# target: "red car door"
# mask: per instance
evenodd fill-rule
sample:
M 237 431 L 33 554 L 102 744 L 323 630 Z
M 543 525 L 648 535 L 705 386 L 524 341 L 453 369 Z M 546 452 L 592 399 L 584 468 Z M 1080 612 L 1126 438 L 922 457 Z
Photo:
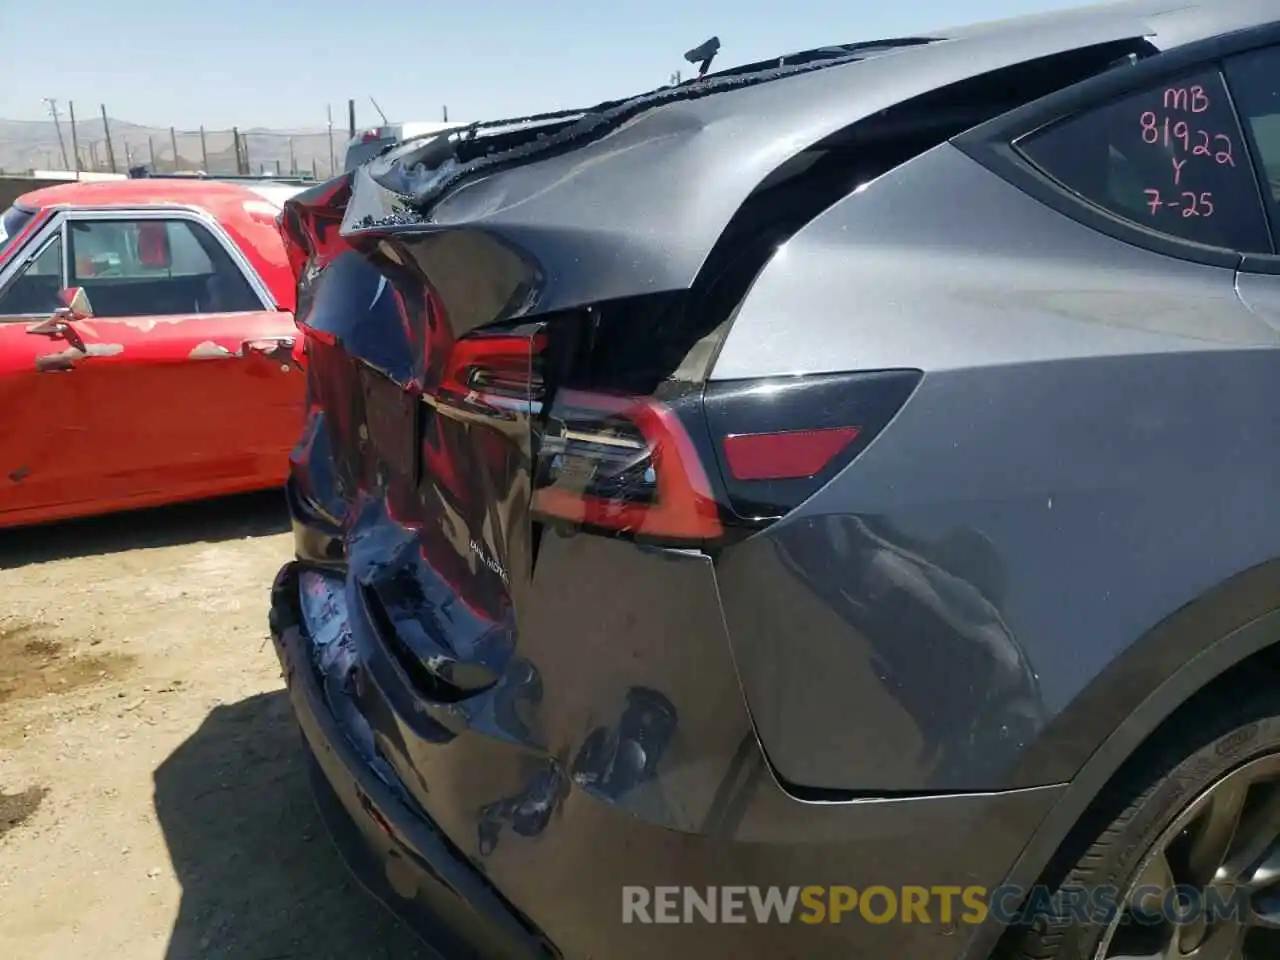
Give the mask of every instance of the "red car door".
M 58 294 L 63 285 L 63 241 L 55 224 L 50 224 L 20 250 L 12 251 L 3 273 L 9 274 L 0 288 L 0 525 L 34 519 L 51 504 L 81 504 L 98 498 L 93 479 L 100 448 L 90 426 L 90 400 L 83 380 L 50 375 L 41 365 L 45 357 L 63 348 L 47 337 L 28 332 L 62 304 Z
M 90 418 L 93 429 L 110 443 L 97 464 L 103 484 L 131 499 L 174 500 L 246 490 L 282 483 L 287 471 L 287 455 L 302 423 L 303 379 L 290 357 L 296 334 L 291 314 L 277 310 L 224 231 L 211 219 L 189 210 L 101 211 L 82 210 L 69 214 L 67 236 L 68 285 L 85 290 L 93 317 L 74 324 L 87 350 L 70 354 L 70 362 L 93 406 Z

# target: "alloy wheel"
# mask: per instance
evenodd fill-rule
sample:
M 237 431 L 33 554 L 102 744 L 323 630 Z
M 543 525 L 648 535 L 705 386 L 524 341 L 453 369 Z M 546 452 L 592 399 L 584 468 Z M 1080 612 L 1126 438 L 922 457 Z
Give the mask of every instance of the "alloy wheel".
M 1095 960 L 1274 960 L 1280 956 L 1280 755 L 1256 759 L 1227 774 L 1197 798 L 1157 839 L 1131 882 L 1094 955 Z

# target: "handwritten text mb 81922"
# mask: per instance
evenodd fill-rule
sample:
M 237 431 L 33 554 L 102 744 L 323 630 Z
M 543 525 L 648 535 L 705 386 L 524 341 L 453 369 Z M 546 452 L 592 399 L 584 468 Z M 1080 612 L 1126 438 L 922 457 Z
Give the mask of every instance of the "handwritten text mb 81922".
M 1172 191 L 1166 196 L 1160 188 L 1145 188 L 1148 208 L 1154 217 L 1164 211 L 1179 210 L 1182 217 L 1212 217 L 1215 211 L 1212 192 L 1193 188 L 1197 166 L 1211 164 L 1221 167 L 1235 167 L 1235 145 L 1230 135 L 1209 129 L 1197 122 L 1212 106 L 1209 95 L 1201 85 L 1171 87 L 1164 90 L 1160 110 L 1144 110 L 1139 117 L 1142 143 L 1170 152 Z

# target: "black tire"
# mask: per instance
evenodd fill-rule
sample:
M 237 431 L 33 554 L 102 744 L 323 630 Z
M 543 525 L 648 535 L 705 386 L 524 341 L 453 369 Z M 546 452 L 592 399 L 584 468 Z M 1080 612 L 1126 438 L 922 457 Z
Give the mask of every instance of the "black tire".
M 1234 771 L 1235 782 L 1267 763 L 1263 758 L 1280 757 L 1280 693 L 1272 690 L 1238 690 L 1197 703 L 1194 709 L 1181 711 L 1157 739 L 1120 773 L 1062 849 L 1042 881 L 1061 897 L 1070 890 L 1130 889 L 1149 852 L 1158 844 L 1190 842 L 1183 839 L 1169 840 L 1165 835 L 1207 800 L 1199 799 Z M 1010 929 L 995 956 L 1001 960 L 1094 960 L 1109 926 L 1104 920 L 1046 916 L 1044 912 L 1023 926 Z M 1243 838 L 1254 825 L 1257 794 L 1249 788 L 1252 799 L 1236 836 Z M 1261 955 L 1280 958 L 1279 940 Z M 1269 849 L 1280 851 L 1280 826 Z M 1189 829 L 1201 836 L 1206 830 L 1200 820 Z M 1280 781 L 1276 779 L 1275 798 L 1267 801 L 1280 805 Z M 1257 789 L 1272 792 L 1270 778 Z M 1249 937 L 1272 936 L 1269 932 L 1252 931 Z

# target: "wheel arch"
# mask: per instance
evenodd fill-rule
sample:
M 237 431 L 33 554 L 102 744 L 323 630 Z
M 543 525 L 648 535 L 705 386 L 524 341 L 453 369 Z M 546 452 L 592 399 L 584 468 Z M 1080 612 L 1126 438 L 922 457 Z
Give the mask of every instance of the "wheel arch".
M 1004 884 L 1029 891 L 1048 872 L 1111 782 L 1175 726 L 1179 717 L 1226 690 L 1264 684 L 1274 675 L 1267 667 L 1280 668 L 1280 561 L 1278 557 L 1237 574 L 1177 610 L 1138 640 L 1061 713 L 1019 767 L 1019 781 L 1058 773 L 1057 782 L 1066 782 L 1064 792 L 1030 838 Z M 962 956 L 967 960 L 989 957 L 1005 930 L 990 919 L 975 930 Z

